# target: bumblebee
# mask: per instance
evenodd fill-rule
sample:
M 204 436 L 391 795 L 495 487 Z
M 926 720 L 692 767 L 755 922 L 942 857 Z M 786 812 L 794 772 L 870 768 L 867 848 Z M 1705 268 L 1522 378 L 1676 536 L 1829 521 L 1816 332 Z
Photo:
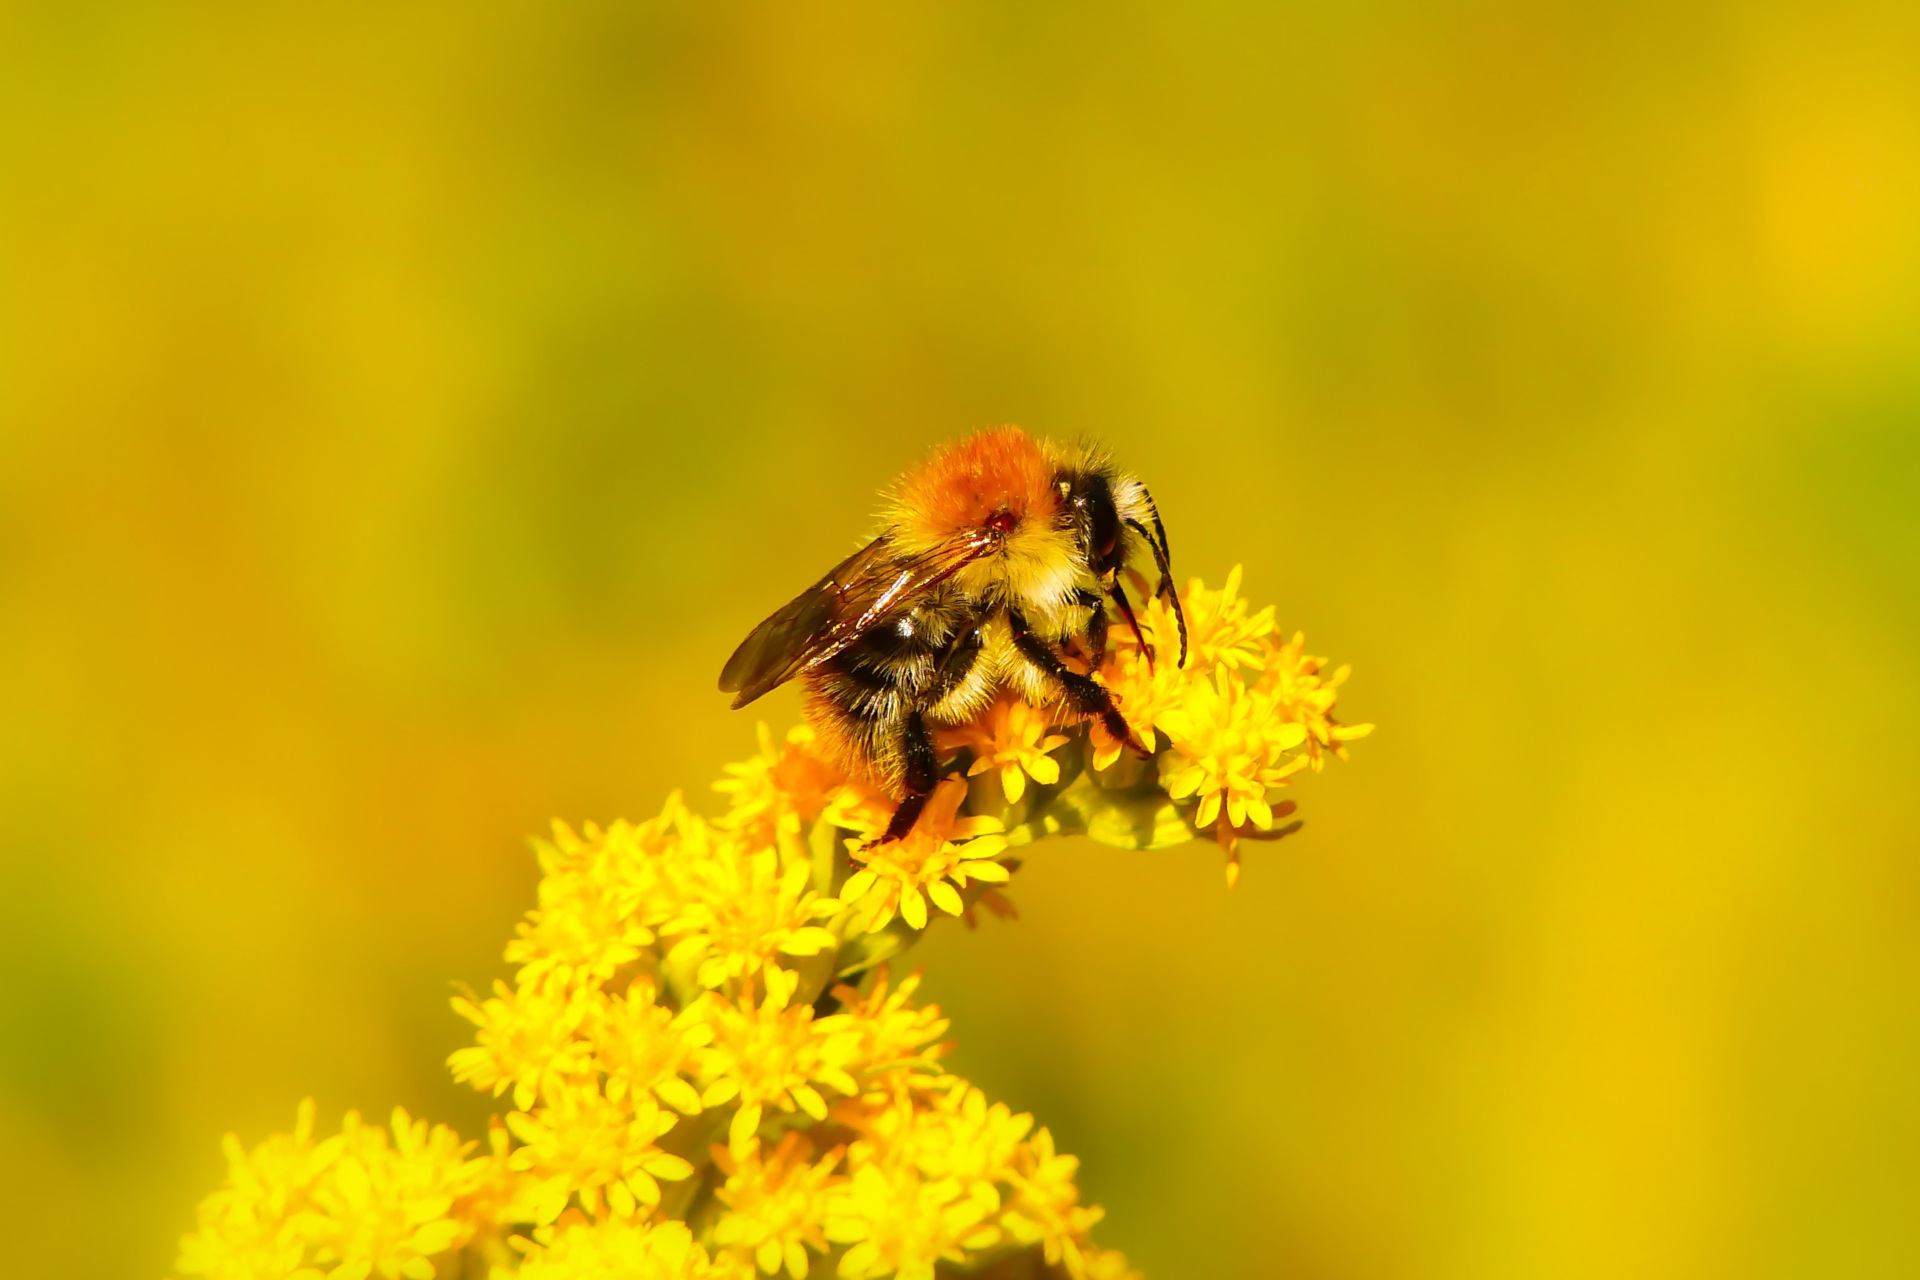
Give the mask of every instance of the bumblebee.
M 1121 577 L 1140 548 L 1159 572 L 1154 594 L 1172 602 L 1185 666 L 1186 624 L 1171 584 L 1167 535 L 1147 489 L 1097 449 L 1037 440 L 1016 426 L 983 431 L 945 446 L 894 483 L 884 498 L 881 533 L 752 630 L 726 663 L 718 685 L 740 709 L 797 675 L 803 683 L 803 706 L 824 753 L 850 775 L 872 782 L 900 803 L 878 844 L 909 833 L 941 775 L 931 727 L 963 723 L 982 712 L 1004 688 L 1033 705 L 1063 706 L 1082 718 L 1098 717 L 1112 735 L 1145 754 L 1107 687 L 1069 664 L 1065 648 L 1070 642 L 1097 672 L 1107 644 L 1110 600 L 1153 661 Z

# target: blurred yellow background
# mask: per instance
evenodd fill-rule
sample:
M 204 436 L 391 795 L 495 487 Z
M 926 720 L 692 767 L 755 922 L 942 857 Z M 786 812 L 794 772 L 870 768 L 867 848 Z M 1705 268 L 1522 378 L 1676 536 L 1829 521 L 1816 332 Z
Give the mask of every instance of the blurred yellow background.
M 552 818 L 642 817 L 752 750 L 753 724 L 712 689 L 731 644 L 863 533 L 876 488 L 936 440 L 999 421 L 1106 439 L 1158 496 L 1183 576 L 1246 566 L 1247 591 L 1356 672 L 1342 707 L 1381 731 L 1295 793 L 1308 826 L 1224 889 L 1218 851 L 1049 847 L 1016 880 L 1019 924 L 937 931 L 918 953 L 961 1041 L 958 1068 L 1053 1127 L 1110 1216 L 1102 1235 L 1157 1277 L 1871 1277 L 1920 1275 L 1920 660 L 1920 9 L 1897 4 L 661 5 L 15 3 L 0 8 L 0 1173 L 10 1276 L 157 1278 L 221 1167 L 218 1137 L 289 1127 L 299 1097 L 383 1116 L 394 1102 L 477 1133 L 487 1105 L 449 1081 L 450 981 L 488 982 L 535 879 L 525 838 Z

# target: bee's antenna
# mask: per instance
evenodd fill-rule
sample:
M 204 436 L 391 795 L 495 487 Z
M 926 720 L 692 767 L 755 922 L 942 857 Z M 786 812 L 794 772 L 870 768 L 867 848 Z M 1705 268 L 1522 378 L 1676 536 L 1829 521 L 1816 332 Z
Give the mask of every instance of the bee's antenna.
M 1168 600 L 1171 604 L 1176 618 L 1180 639 L 1180 657 L 1177 665 L 1184 668 L 1186 662 L 1188 647 L 1187 625 L 1177 591 L 1172 589 L 1170 567 L 1167 553 L 1162 541 L 1157 541 L 1139 521 L 1129 518 L 1125 522 L 1146 541 L 1154 557 L 1160 576 L 1154 595 Z M 1156 514 L 1154 523 L 1159 523 Z
M 1150 514 L 1153 528 L 1158 537 L 1159 550 L 1162 559 L 1170 565 L 1170 548 L 1162 521 L 1150 493 L 1145 486 L 1141 484 L 1140 492 Z

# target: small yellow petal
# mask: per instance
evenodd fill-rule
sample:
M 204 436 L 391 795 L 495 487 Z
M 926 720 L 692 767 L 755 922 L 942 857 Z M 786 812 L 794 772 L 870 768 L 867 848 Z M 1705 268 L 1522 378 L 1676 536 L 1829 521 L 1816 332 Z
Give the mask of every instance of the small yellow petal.
M 810 956 L 828 948 L 837 946 L 839 941 L 829 930 L 815 926 L 808 926 L 795 931 L 779 949 L 786 954 L 800 956 Z
M 1213 825 L 1220 807 L 1220 792 L 1214 791 L 1203 797 L 1198 807 L 1194 821 L 1196 827 L 1203 828 Z
M 994 857 L 1005 851 L 1010 846 L 1008 841 L 1003 835 L 993 834 L 970 841 L 958 850 L 958 856 L 964 860 Z
M 899 909 L 902 917 L 911 927 L 917 930 L 925 928 L 928 918 L 926 901 L 918 889 L 907 885 L 902 891 Z
M 1010 872 L 1005 865 L 994 861 L 976 860 L 963 863 L 956 871 L 955 875 L 963 875 L 970 880 L 992 883 L 1004 883 L 1010 881 Z
M 631 1193 L 632 1198 L 639 1203 L 650 1207 L 658 1203 L 660 1198 L 660 1189 L 657 1182 L 647 1172 L 636 1170 L 628 1174 L 625 1180 L 625 1186 Z M 614 1184 L 613 1189 L 618 1190 L 621 1184 Z M 630 1206 L 626 1212 L 632 1212 Z
M 732 1119 L 729 1130 L 729 1148 L 736 1158 L 744 1158 L 750 1148 L 750 1144 L 757 1133 L 762 1118 L 762 1105 L 756 1102 L 743 1105 Z
M 690 1176 L 694 1171 L 694 1166 L 681 1157 L 666 1153 L 659 1153 L 645 1160 L 643 1168 L 654 1177 L 670 1181 L 680 1181 Z
M 653 1087 L 655 1094 L 669 1106 L 684 1114 L 697 1114 L 703 1109 L 700 1095 L 688 1082 L 676 1075 L 656 1082 Z
M 850 904 L 858 903 L 870 891 L 877 880 L 877 874 L 871 870 L 863 869 L 851 874 L 842 887 L 839 896 L 841 901 Z
M 667 960 L 669 964 L 679 964 L 689 962 L 693 957 L 706 950 L 709 945 L 709 940 L 704 934 L 694 933 L 678 942 L 668 953 Z

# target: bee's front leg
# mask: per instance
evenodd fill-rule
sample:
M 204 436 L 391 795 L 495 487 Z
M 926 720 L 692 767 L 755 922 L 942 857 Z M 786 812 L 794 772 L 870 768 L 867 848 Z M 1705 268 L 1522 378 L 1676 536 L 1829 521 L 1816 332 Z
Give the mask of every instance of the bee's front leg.
M 1147 503 L 1153 522 L 1153 534 L 1138 521 L 1130 519 L 1126 522 L 1148 545 L 1160 574 L 1151 598 L 1165 599 L 1174 614 L 1180 641 L 1180 653 L 1177 666 L 1184 668 L 1186 664 L 1188 644 L 1187 624 L 1178 591 L 1173 587 L 1166 534 L 1149 496 Z
M 1109 621 L 1102 596 L 1098 593 L 1087 589 L 1077 589 L 1074 602 L 1091 610 L 1083 633 L 1088 649 L 1090 670 L 1097 671 L 1102 664 L 1106 651 L 1109 627 Z
M 1117 573 L 1110 586 L 1110 594 L 1130 628 L 1146 660 L 1150 672 L 1154 669 L 1155 657 L 1155 647 L 1144 637 L 1130 599 Z
M 1024 659 L 1059 683 L 1065 691 L 1068 703 L 1076 713 L 1087 716 L 1099 716 L 1108 732 L 1144 758 L 1153 754 L 1142 745 L 1121 714 L 1109 690 L 1094 679 L 1071 670 L 1047 642 L 1037 635 L 1018 611 L 1009 609 L 1007 615 L 1015 647 Z

